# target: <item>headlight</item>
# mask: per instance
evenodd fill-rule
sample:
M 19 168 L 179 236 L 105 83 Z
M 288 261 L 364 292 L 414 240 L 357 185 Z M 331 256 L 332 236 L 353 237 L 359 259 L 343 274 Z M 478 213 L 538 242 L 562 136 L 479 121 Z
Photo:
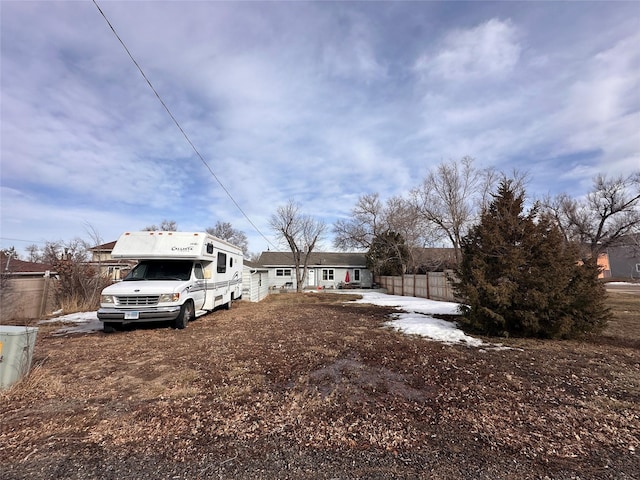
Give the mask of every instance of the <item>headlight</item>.
M 109 295 L 101 295 L 101 303 L 107 304 L 111 304 L 115 303 L 114 298 L 113 296 Z
M 169 294 L 161 294 L 159 298 L 159 302 L 163 303 L 166 302 L 176 302 L 180 299 L 180 294 L 178 293 L 173 293 Z

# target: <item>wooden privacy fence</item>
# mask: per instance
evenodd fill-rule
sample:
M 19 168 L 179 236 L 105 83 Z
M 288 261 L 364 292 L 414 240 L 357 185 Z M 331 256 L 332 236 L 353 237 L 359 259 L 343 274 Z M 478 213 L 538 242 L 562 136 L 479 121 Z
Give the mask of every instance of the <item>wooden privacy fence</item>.
M 6 324 L 7 321 L 22 319 L 36 319 L 43 318 L 55 308 L 54 292 L 56 279 L 48 277 L 12 277 L 4 280 L 0 301 L 0 323 Z
M 443 301 L 456 301 L 451 283 L 448 279 L 448 276 L 452 275 L 453 271 L 446 271 L 444 272 L 430 272 L 423 274 L 406 274 L 402 276 L 376 276 L 375 281 L 391 295 L 411 296 Z

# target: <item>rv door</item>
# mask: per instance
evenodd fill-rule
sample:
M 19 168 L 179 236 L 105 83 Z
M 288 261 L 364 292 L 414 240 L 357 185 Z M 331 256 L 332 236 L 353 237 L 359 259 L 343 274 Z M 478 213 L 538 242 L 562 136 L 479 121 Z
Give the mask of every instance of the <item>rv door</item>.
M 202 310 L 204 306 L 206 299 L 206 282 L 203 267 L 199 262 L 194 265 L 194 275 L 196 279 L 195 286 L 194 290 L 192 291 L 193 295 L 194 305 L 196 310 Z

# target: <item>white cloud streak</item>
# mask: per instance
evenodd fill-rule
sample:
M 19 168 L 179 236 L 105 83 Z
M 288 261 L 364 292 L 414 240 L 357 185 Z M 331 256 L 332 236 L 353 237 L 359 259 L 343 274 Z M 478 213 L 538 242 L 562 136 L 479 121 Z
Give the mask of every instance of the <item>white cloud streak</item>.
M 472 80 L 506 75 L 513 71 L 519 59 L 521 48 L 517 40 L 518 34 L 517 30 L 509 20 L 504 20 L 493 18 L 478 26 L 467 30 L 454 29 L 446 35 L 437 51 L 432 54 L 427 53 L 418 58 L 415 67 L 417 72 L 422 75 L 441 77 L 446 80 L 457 81 Z

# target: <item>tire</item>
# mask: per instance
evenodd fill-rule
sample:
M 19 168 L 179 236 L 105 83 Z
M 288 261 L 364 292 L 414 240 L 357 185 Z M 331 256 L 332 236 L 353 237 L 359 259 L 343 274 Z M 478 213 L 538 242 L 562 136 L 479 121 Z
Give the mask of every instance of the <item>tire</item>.
M 178 329 L 182 329 L 186 328 L 189 321 L 194 318 L 194 308 L 193 303 L 189 300 L 182 305 L 180 312 L 178 316 L 174 321 L 174 328 Z
M 106 333 L 113 333 L 117 330 L 118 324 L 114 322 L 104 322 L 103 325 L 103 331 Z

